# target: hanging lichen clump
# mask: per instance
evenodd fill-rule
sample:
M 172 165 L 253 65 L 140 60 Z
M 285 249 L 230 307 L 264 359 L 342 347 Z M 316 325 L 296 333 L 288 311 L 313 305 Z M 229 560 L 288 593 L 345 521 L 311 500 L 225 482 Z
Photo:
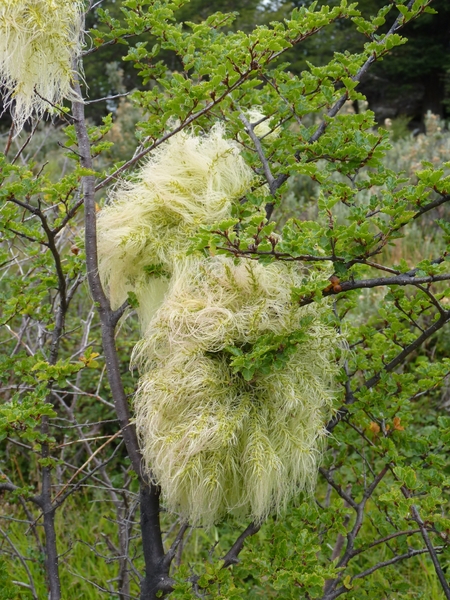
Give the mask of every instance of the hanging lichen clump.
M 229 513 L 246 515 L 260 521 L 270 512 L 282 510 L 290 499 L 301 491 L 311 492 L 314 486 L 327 417 L 331 410 L 333 378 L 335 374 L 336 331 L 327 322 L 331 312 L 327 302 L 300 307 L 290 299 L 292 286 L 301 286 L 306 273 L 297 265 L 282 263 L 265 264 L 228 257 L 186 256 L 189 239 L 200 225 L 213 223 L 230 215 L 232 203 L 238 201 L 251 185 L 254 175 L 232 143 L 225 139 L 219 126 L 206 137 L 178 134 L 143 167 L 137 182 L 122 185 L 98 218 L 100 272 L 114 306 L 118 306 L 132 290 L 136 295 L 143 337 L 135 349 L 133 361 L 140 366 L 141 378 L 135 399 L 136 425 L 146 466 L 161 487 L 166 507 L 193 523 L 213 524 Z
M 190 239 L 201 225 L 211 224 L 228 216 L 232 202 L 242 197 L 251 185 L 254 176 L 234 146 L 224 139 L 222 130 L 216 126 L 206 140 L 181 132 L 158 149 L 141 171 L 139 179 L 136 183 L 125 183 L 116 190 L 111 199 L 111 204 L 102 210 L 99 222 L 99 243 L 100 274 L 109 294 L 113 309 L 118 307 L 126 300 L 128 291 L 136 293 L 139 303 L 139 316 L 145 323 L 149 321 L 167 289 L 168 279 L 172 274 L 174 267 L 185 259 Z
M 10 108 L 15 127 L 16 133 L 20 132 L 26 120 L 32 116 L 33 112 L 40 118 L 45 111 L 52 110 L 52 105 L 61 103 L 64 98 L 75 99 L 72 87 L 74 77 L 73 62 L 81 54 L 81 45 L 83 5 L 82 0 L 2 0 L 0 6 L 0 85 L 6 90 L 4 108 Z

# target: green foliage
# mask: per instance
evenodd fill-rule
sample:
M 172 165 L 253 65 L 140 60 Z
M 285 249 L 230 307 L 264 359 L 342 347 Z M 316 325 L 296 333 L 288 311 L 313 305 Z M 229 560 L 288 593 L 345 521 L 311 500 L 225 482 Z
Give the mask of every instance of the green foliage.
M 12 583 L 9 575 L 8 574 L 8 567 L 7 563 L 4 559 L 0 559 L 0 600 L 15 600 L 17 597 L 16 588 Z
M 151 276 L 159 278 L 160 277 L 168 277 L 169 274 L 162 263 L 157 263 L 159 264 L 155 264 L 145 265 L 143 268 L 144 272 Z
M 264 334 L 259 337 L 255 344 L 248 347 L 227 346 L 223 349 L 232 356 L 230 364 L 235 373 L 241 373 L 246 381 L 250 381 L 259 373 L 266 375 L 270 373 L 272 369 L 279 370 L 283 368 L 288 362 L 290 357 L 295 351 L 298 344 L 308 342 L 307 329 L 313 320 L 313 316 L 301 318 L 298 324 L 298 329 L 293 333 L 286 335 L 277 335 L 273 333 Z
M 46 596 L 41 498 L 53 501 L 63 593 L 97 599 L 100 589 L 115 595 L 136 596 L 144 563 L 138 531 L 137 482 L 121 438 L 101 340 L 101 325 L 87 287 L 85 258 L 92 278 L 97 268 L 92 248 L 82 242 L 84 183 L 96 177 L 98 209 L 105 215 L 103 189 L 123 178 L 115 193 L 117 202 L 138 184 L 132 167 L 147 154 L 164 153 L 178 131 L 207 138 L 218 119 L 224 134 L 238 146 L 251 174 L 226 215 L 215 209 L 184 229 L 190 239 L 182 248 L 183 257 L 203 265 L 230 261 L 235 270 L 248 259 L 260 275 L 284 270 L 283 262 L 298 264 L 298 278 L 280 289 L 284 299 L 272 322 L 290 305 L 305 311 L 305 318 L 282 332 L 262 330 L 251 341 L 230 339 L 213 354 L 224 375 L 213 394 L 231 394 L 237 381 L 251 389 L 264 378 L 276 380 L 284 395 L 288 386 L 282 375 L 301 348 L 322 341 L 331 371 L 339 371 L 330 418 L 315 414 L 329 432 L 314 500 L 297 494 L 281 516 L 269 517 L 255 536 L 247 538 L 238 562 L 223 563 L 244 524 L 230 517 L 208 531 L 191 527 L 177 551 L 170 573 L 176 583 L 170 598 L 338 598 L 419 598 L 441 600 L 444 596 L 432 558 L 445 567 L 449 558 L 450 422 L 448 411 L 449 240 L 448 211 L 450 138 L 443 122 L 430 113 L 426 119 L 426 133 L 410 138 L 402 124 L 377 128 L 372 111 L 346 111 L 348 100 L 363 103 L 359 77 L 375 60 L 388 73 L 392 53 L 409 61 L 412 55 L 402 31 L 414 38 L 420 23 L 435 23 L 429 0 L 391 3 L 384 8 L 373 2 L 306 3 L 287 14 L 285 5 L 272 10 L 287 18 L 267 23 L 251 1 L 246 6 L 260 25 L 236 28 L 234 5 L 224 1 L 213 16 L 196 2 L 192 14 L 187 3 L 125 0 L 90 13 L 92 47 L 85 59 L 110 62 L 125 54 L 123 82 L 137 90 L 110 116 L 98 108 L 95 125 L 87 124 L 94 169 L 81 167 L 79 133 L 67 108 L 64 127 L 41 123 L 29 141 L 24 133 L 9 144 L 0 158 L 1 379 L 0 442 L 2 512 L 0 598 L 28 598 L 33 584 L 38 598 Z M 148 233 L 145 209 L 137 216 L 148 255 L 132 255 L 139 241 L 129 236 L 116 252 L 130 252 L 128 267 L 164 297 L 168 273 L 180 266 L 176 256 L 168 268 L 157 252 L 178 242 L 161 229 Z M 115 307 L 117 365 L 128 400 L 136 393 L 136 378 L 127 367 L 139 333 L 130 311 L 156 310 L 144 293 L 133 291 L 128 280 Z M 185 414 L 168 405 L 195 443 L 194 417 L 215 424 L 209 377 L 183 398 L 203 394 L 205 412 Z M 333 310 L 322 325 L 328 334 L 317 340 L 308 317 L 327 296 Z M 161 513 L 166 549 L 175 541 L 180 523 L 172 514 Z M 337 51 L 328 62 L 316 60 L 327 35 L 335 35 Z M 262 399 L 274 411 L 268 438 L 279 433 L 274 391 L 266 390 Z M 181 364 L 184 381 L 198 381 L 199 360 Z M 177 345 L 184 331 L 179 322 L 161 319 Z M 102 95 L 117 91 L 110 87 L 105 68 L 97 83 Z M 345 338 L 348 349 L 333 355 L 334 334 Z M 171 362 L 164 373 L 167 388 L 175 386 Z M 263 114 L 264 133 L 253 120 L 255 106 Z M 311 398 L 309 378 L 295 399 Z M 181 152 L 171 166 L 176 171 L 184 159 Z M 397 15 L 399 30 L 387 35 Z M 86 68 L 87 84 L 96 75 Z

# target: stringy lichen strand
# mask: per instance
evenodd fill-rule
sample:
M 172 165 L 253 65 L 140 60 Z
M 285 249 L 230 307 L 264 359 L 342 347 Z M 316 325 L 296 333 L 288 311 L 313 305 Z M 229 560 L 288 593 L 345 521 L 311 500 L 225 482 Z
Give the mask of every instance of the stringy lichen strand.
M 64 98 L 80 100 L 72 90 L 72 83 L 76 75 L 73 69 L 73 62 L 77 60 L 81 53 L 84 4 L 81 0 L 2 0 L 0 7 L 0 85 L 5 89 L 4 110 L 10 109 L 17 135 L 34 112 L 39 119 L 46 111 L 52 111 L 52 105 L 61 104 Z

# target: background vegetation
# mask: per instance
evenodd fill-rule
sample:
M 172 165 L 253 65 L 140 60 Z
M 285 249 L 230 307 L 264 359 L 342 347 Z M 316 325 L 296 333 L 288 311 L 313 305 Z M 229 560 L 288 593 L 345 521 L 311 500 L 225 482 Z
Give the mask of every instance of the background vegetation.
M 448 54 L 444 53 L 446 2 L 425 0 L 392 3 L 360 1 L 362 16 L 346 2 L 294 3 L 192 3 L 125 0 L 87 4 L 90 31 L 84 57 L 87 100 L 115 96 L 86 106 L 76 103 L 52 122 L 30 123 L 29 129 L 14 139 L 4 116 L 4 152 L 0 155 L 1 311 L 0 489 L 2 500 L 0 531 L 0 599 L 52 598 L 155 598 L 168 593 L 171 598 L 280 599 L 450 598 L 448 579 L 450 522 L 448 515 L 450 480 L 449 307 L 448 224 L 450 134 L 442 117 L 446 117 Z M 220 119 L 270 193 L 265 208 L 252 192 L 235 210 L 235 223 L 200 229 L 192 245 L 199 253 L 222 252 L 247 260 L 299 260 L 311 275 L 324 259 L 333 264 L 333 278 L 305 277 L 304 287 L 292 290 L 293 301 L 305 304 L 332 298 L 335 328 L 345 336 L 349 349 L 341 370 L 330 434 L 314 499 L 300 496 L 285 513 L 262 524 L 238 522 L 230 518 L 207 531 L 189 526 L 159 508 L 157 487 L 143 477 L 128 412 L 139 376 L 129 370 L 129 356 L 140 334 L 130 306 L 112 312 L 95 276 L 95 214 L 104 204 L 106 191 L 120 177 L 132 177 L 139 160 L 163 143 L 176 118 L 179 127 L 205 131 Z M 278 135 L 259 138 L 244 114 L 257 105 Z M 424 93 L 411 109 L 408 92 L 438 77 L 440 82 L 431 102 Z M 372 105 L 393 97 L 392 112 L 367 110 L 363 89 Z M 409 119 L 422 117 L 422 132 L 413 137 L 407 126 Z M 211 15 L 212 10 L 239 10 L 241 16 Z M 282 236 L 274 242 L 264 212 Z M 403 28 L 412 41 L 403 45 Z

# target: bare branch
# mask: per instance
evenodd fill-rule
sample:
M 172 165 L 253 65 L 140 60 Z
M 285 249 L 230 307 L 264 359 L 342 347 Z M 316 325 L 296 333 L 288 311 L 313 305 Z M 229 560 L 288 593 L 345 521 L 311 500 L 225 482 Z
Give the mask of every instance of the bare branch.
M 27 139 L 18 151 L 11 162 L 11 164 L 15 164 L 17 160 L 22 154 L 25 149 L 31 140 L 35 132 L 40 121 L 38 119 L 34 125 L 32 130 Z
M 414 275 L 404 274 L 398 275 L 394 277 L 385 277 L 369 279 L 344 281 L 340 283 L 340 289 L 336 290 L 332 288 L 323 292 L 323 296 L 336 295 L 348 291 L 356 289 L 367 289 L 377 287 L 393 285 L 397 286 L 415 285 L 427 283 L 431 283 L 450 280 L 450 273 L 445 273 L 445 274 L 416 277 Z M 310 303 L 306 301 L 301 301 L 301 305 Z
M 441 548 L 434 547 L 431 541 L 424 523 L 421 517 L 417 506 L 413 504 L 410 508 L 413 520 L 417 523 L 426 546 L 427 551 L 430 555 L 432 561 L 440 584 L 447 600 L 450 600 L 450 588 L 437 556 L 437 551 Z M 401 486 L 401 490 L 405 498 L 411 498 L 411 495 L 409 491 L 405 486 Z
M 385 543 L 391 540 L 401 536 L 410 536 L 420 532 L 420 529 L 412 529 L 405 531 L 397 531 L 389 535 L 379 539 L 353 551 L 353 557 L 365 552 L 370 549 L 377 546 Z
M 85 101 L 84 104 L 87 105 L 104 101 L 111 100 L 118 98 L 125 97 L 129 96 L 132 92 L 130 90 L 129 92 L 117 94 L 116 95 L 108 96 L 102 98 L 94 99 L 96 100 Z
M 66 565 L 67 571 L 76 577 L 90 584 L 96 589 L 109 595 L 109 596 L 114 595 L 119 595 L 119 592 L 115 591 L 116 590 L 107 589 L 101 586 L 95 582 L 72 570 Z M 121 592 L 121 595 L 132 600 L 140 600 L 135 596 L 134 596 Z
M 408 552 L 401 555 L 396 556 L 389 560 L 381 562 L 374 566 L 354 576 L 352 579 L 358 579 L 363 578 L 369 575 L 379 569 L 396 563 L 402 560 L 415 556 L 426 553 L 428 551 L 426 548 L 422 549 L 414 549 L 410 548 Z
M 177 535 L 174 541 L 164 557 L 164 563 L 167 568 L 169 568 L 176 554 L 177 550 L 183 539 L 185 533 L 189 527 L 189 524 L 186 522 L 181 525 L 181 526 Z
M 82 487 L 84 482 L 93 477 L 94 473 L 99 470 L 104 468 L 107 464 L 113 460 L 120 446 L 120 443 L 112 454 L 105 461 L 98 464 L 79 481 L 73 488 L 69 490 L 63 495 L 64 490 L 66 490 L 76 476 L 81 472 L 81 468 L 77 469 L 75 473 L 56 496 L 53 500 L 54 504 L 58 507 L 62 505 L 67 498 L 75 492 L 81 487 Z M 94 458 L 95 454 L 94 452 L 82 467 L 87 466 L 87 463 Z M 110 439 L 107 443 L 108 443 L 112 440 Z M 62 495 L 61 499 L 58 497 Z M 103 447 L 106 445 L 105 443 Z
M 329 484 L 338 494 L 341 498 L 345 500 L 345 502 L 355 510 L 358 510 L 358 505 L 352 497 L 348 493 L 344 491 L 340 485 L 336 483 L 328 471 L 322 467 L 320 467 L 319 470 L 320 473 L 325 479 Z
M 238 557 L 244 546 L 245 540 L 249 537 L 254 535 L 258 532 L 261 527 L 262 523 L 258 524 L 252 521 L 248 526 L 243 532 L 237 539 L 233 545 L 223 558 L 223 568 L 226 568 L 234 564 L 237 564 L 239 561 Z
M 271 194 L 273 189 L 274 183 L 274 178 L 271 171 L 269 163 L 264 153 L 260 140 L 256 135 L 254 131 L 254 125 L 251 124 L 245 116 L 243 112 L 239 110 L 240 114 L 240 119 L 244 125 L 248 134 L 252 140 L 254 144 L 259 157 L 263 167 L 264 172 Z
M 10 128 L 6 145 L 3 153 L 6 157 L 8 153 L 11 146 L 12 141 L 14 132 L 14 124 L 13 122 Z
M 112 313 L 109 302 L 102 287 L 98 271 L 95 199 L 95 179 L 92 175 L 82 177 L 84 192 L 85 218 L 86 259 L 87 275 L 93 298 L 97 304 L 102 325 L 102 337 L 107 366 L 108 376 L 116 410 L 129 456 L 137 475 L 142 478 L 141 465 L 141 456 L 134 426 L 130 424 L 130 416 L 127 398 L 122 383 L 118 358 L 115 346 L 114 331 L 111 321 Z M 93 167 L 89 141 L 84 114 L 84 106 L 79 102 L 73 102 L 73 112 L 82 166 L 89 169 Z M 81 91 L 78 81 L 74 85 L 74 91 L 81 96 Z
M 0 483 L 0 491 L 15 491 L 21 488 L 11 483 Z
M 53 500 L 55 502 L 63 493 L 72 482 L 86 467 L 94 458 L 94 457 L 110 443 L 120 435 L 122 434 L 122 430 L 118 430 L 114 435 L 108 437 L 108 440 L 95 450 L 83 464 L 81 467 L 79 467 L 62 489 L 57 493 Z

